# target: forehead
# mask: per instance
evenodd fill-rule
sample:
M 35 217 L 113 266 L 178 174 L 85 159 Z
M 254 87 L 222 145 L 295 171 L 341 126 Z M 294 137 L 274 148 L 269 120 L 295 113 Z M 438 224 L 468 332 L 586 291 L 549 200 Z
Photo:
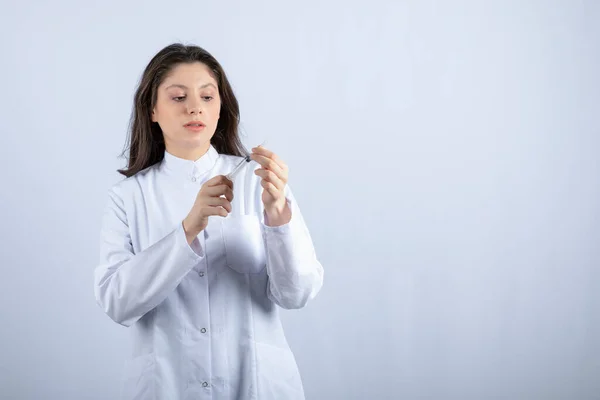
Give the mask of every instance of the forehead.
M 210 69 L 205 64 L 198 62 L 193 63 L 184 63 L 175 65 L 162 82 L 161 86 L 166 88 L 172 85 L 181 85 L 190 88 L 197 88 L 211 83 L 217 88 L 217 82 L 212 75 Z

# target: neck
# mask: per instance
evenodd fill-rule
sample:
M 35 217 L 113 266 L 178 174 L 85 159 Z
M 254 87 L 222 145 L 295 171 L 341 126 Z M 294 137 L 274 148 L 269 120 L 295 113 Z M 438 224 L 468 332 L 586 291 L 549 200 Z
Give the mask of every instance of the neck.
M 166 151 L 178 158 L 194 161 L 198 160 L 200 158 L 207 153 L 210 146 L 210 142 L 197 147 L 184 148 L 166 145 Z

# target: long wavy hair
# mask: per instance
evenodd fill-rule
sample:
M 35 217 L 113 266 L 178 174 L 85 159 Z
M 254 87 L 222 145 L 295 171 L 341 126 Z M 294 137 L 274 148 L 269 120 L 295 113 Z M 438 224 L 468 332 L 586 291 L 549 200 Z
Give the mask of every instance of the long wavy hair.
M 213 77 L 217 82 L 221 101 L 220 116 L 215 133 L 211 139 L 211 143 L 219 153 L 240 156 L 249 155 L 239 137 L 238 130 L 240 118 L 239 105 L 232 88 L 220 63 L 207 51 L 199 46 L 174 43 L 160 50 L 151 60 L 144 71 L 135 94 L 133 108 L 129 124 L 128 133 L 125 147 L 121 156 L 125 156 L 128 151 L 128 163 L 127 168 L 116 170 L 127 177 L 132 176 L 144 169 L 159 162 L 164 158 L 165 144 L 162 130 L 157 122 L 152 122 L 151 113 L 156 104 L 157 96 L 157 89 L 173 68 L 182 63 L 202 62 L 211 70 Z

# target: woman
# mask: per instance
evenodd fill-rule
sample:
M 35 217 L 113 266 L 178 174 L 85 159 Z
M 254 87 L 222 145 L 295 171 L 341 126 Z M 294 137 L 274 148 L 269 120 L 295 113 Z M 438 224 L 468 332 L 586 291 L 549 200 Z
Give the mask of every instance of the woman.
M 287 181 L 289 168 L 277 155 L 263 147 L 254 148 L 242 170 L 231 179 L 226 176 L 246 155 L 238 135 L 239 108 L 236 98 L 221 65 L 203 48 L 173 44 L 157 53 L 145 70 L 136 93 L 130 134 L 128 168 L 118 171 L 126 177 L 111 188 L 102 222 L 100 263 L 95 270 L 95 296 L 100 307 L 114 321 L 133 330 L 133 350 L 128 362 L 122 397 L 129 399 L 234 399 L 287 400 L 305 398 L 295 358 L 288 345 L 279 319 L 278 308 L 300 309 L 317 295 L 323 283 L 323 269 L 316 256 L 310 235 Z

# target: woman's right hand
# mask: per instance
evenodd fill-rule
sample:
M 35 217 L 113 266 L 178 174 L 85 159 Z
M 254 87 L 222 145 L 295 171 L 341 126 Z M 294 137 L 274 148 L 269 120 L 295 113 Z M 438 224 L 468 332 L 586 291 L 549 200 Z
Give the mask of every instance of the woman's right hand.
M 219 175 L 212 178 L 203 184 L 198 193 L 194 204 L 183 222 L 183 226 L 189 244 L 203 230 L 208 226 L 208 216 L 219 216 L 226 217 L 231 211 L 231 202 L 233 199 L 233 182 L 223 175 Z

